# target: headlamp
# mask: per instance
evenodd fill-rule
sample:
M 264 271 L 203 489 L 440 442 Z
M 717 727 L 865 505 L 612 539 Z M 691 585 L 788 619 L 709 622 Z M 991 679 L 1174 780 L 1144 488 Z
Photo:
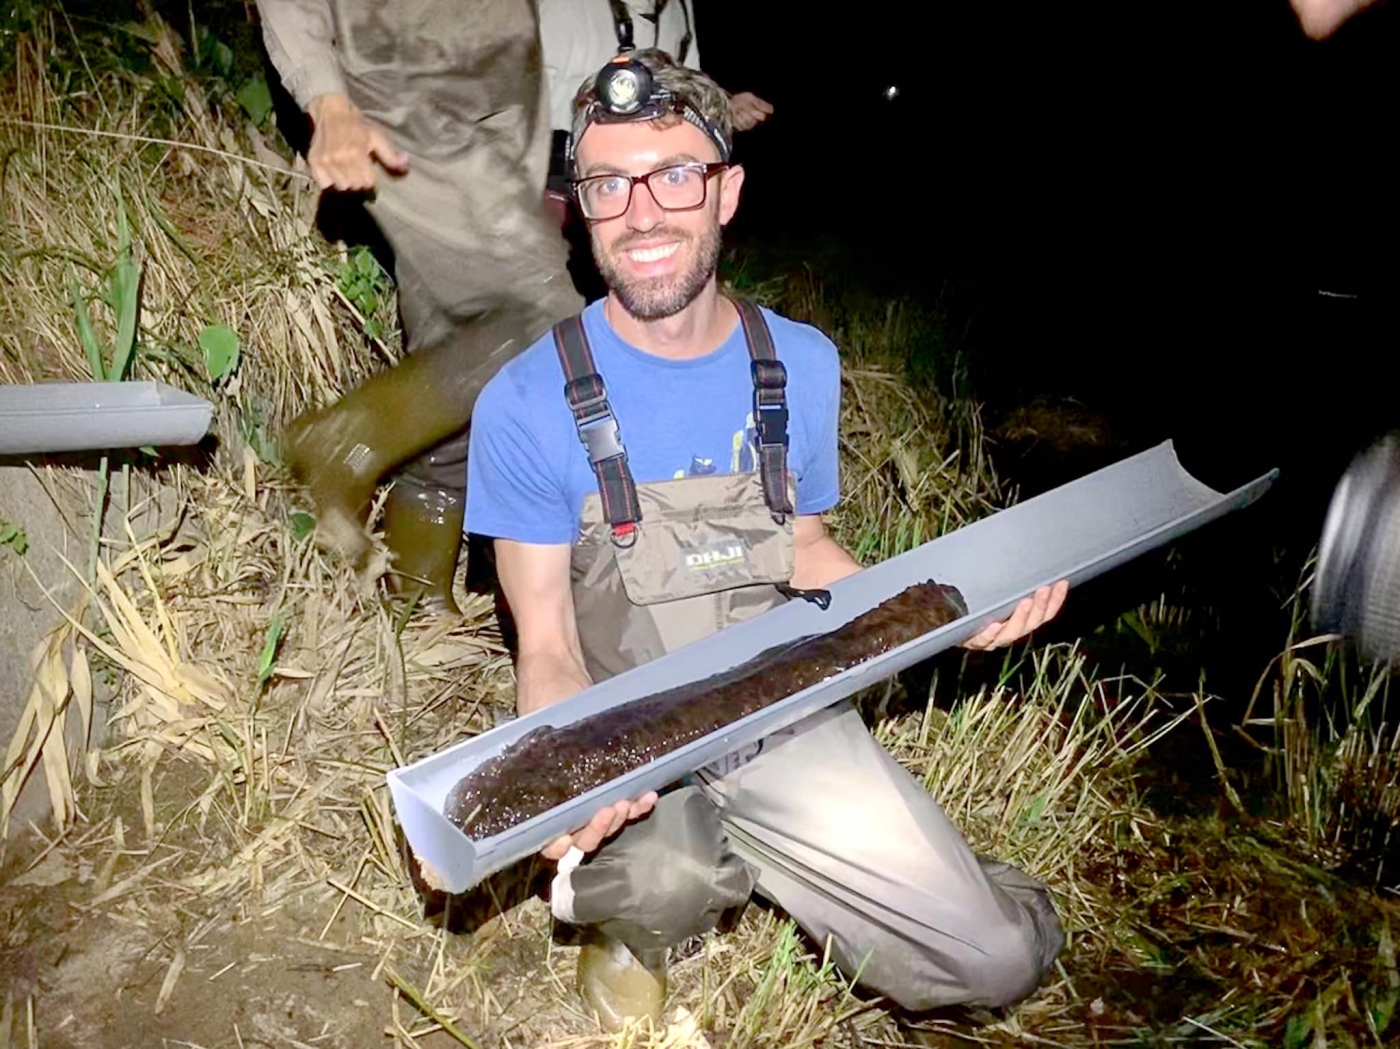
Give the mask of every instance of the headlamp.
M 598 98 L 609 113 L 621 116 L 629 116 L 638 112 L 653 95 L 653 80 L 650 70 L 642 64 L 632 60 L 619 61 L 615 59 L 600 71 L 595 81 Z
M 594 123 L 611 123 L 650 120 L 674 112 L 704 132 L 717 146 L 722 160 L 728 162 L 731 152 L 731 145 L 726 135 L 690 105 L 677 98 L 667 89 L 657 83 L 650 68 L 625 52 L 618 55 L 599 71 L 594 81 L 596 98 L 585 110 L 577 115 L 566 147 L 566 161 L 569 177 L 573 177 L 577 144 L 587 127 Z

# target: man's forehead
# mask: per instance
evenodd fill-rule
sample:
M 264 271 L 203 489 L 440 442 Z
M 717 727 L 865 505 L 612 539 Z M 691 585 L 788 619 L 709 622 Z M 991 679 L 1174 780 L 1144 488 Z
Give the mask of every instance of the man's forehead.
M 652 120 L 614 123 L 593 123 L 581 135 L 577 153 L 577 165 L 581 174 L 587 174 L 591 168 L 617 169 L 639 174 L 652 169 L 662 161 L 677 157 L 708 161 L 719 159 L 719 152 L 707 136 L 687 120 L 678 120 L 673 123 Z

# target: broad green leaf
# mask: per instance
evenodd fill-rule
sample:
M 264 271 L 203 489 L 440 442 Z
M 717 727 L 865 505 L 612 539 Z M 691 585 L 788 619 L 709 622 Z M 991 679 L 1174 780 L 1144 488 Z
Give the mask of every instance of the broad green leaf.
M 260 74 L 255 74 L 244 81 L 234 96 L 247 113 L 255 126 L 261 127 L 273 109 L 273 100 L 266 79 Z
M 310 535 L 315 526 L 315 519 L 311 514 L 298 511 L 290 514 L 289 519 L 292 534 L 295 541 L 300 541 Z
M 113 348 L 112 363 L 106 377 L 108 381 L 121 381 L 125 379 L 134 355 L 139 307 L 139 299 L 142 268 L 133 256 L 131 229 L 127 207 L 118 185 L 111 187 L 115 198 L 118 233 L 118 259 L 108 279 L 107 300 L 116 314 L 117 334 Z
M 12 552 L 18 555 L 24 555 L 28 548 L 27 536 L 23 530 L 9 522 L 0 521 L 0 546 L 8 546 Z
M 1304 1049 L 1310 1039 L 1313 1025 L 1310 1019 L 1302 1015 L 1294 1015 L 1288 1019 L 1283 1034 L 1282 1041 L 1283 1049 Z
M 227 325 L 220 324 L 207 326 L 199 333 L 198 342 L 203 352 L 206 371 L 211 380 L 216 382 L 225 378 L 237 368 L 240 358 L 240 345 L 236 333 Z
M 76 279 L 70 269 L 69 278 L 70 298 L 74 309 L 77 332 L 88 359 L 89 367 L 93 381 L 100 382 L 105 380 L 105 370 L 102 351 L 91 322 L 87 302 Z
M 1045 795 L 1040 795 L 1035 798 L 1022 816 L 1021 820 L 1022 826 L 1033 824 L 1039 820 L 1044 813 L 1047 803 L 1047 799 Z
M 138 316 L 141 275 L 141 265 L 134 260 L 129 247 L 114 267 L 111 279 L 111 297 L 117 313 L 117 335 L 114 347 L 112 368 L 108 378 L 114 381 L 121 381 L 126 378 L 134 355 Z
M 233 61 L 233 53 L 230 46 L 221 41 L 216 44 L 214 53 L 215 65 L 219 75 L 227 79 L 232 71 Z

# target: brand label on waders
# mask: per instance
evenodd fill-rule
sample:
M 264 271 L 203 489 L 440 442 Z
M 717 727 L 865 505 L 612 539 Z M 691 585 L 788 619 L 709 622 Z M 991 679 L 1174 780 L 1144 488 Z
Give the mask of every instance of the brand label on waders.
M 682 549 L 683 564 L 689 572 L 703 572 L 743 565 L 748 561 L 748 553 L 744 544 L 738 540 L 726 539 L 715 543 Z

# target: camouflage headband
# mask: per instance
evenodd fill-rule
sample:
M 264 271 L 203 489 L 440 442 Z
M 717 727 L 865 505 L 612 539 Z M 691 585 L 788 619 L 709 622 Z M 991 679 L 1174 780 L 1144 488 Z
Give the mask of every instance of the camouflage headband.
M 730 159 L 732 116 L 729 96 L 705 74 L 676 63 L 666 52 L 654 49 L 621 53 L 606 65 L 599 73 L 582 84 L 574 99 L 573 129 L 569 139 L 566 154 L 568 168 L 572 174 L 577 145 L 585 131 L 591 124 L 653 120 L 668 114 L 680 116 L 701 130 L 716 146 L 724 162 Z

